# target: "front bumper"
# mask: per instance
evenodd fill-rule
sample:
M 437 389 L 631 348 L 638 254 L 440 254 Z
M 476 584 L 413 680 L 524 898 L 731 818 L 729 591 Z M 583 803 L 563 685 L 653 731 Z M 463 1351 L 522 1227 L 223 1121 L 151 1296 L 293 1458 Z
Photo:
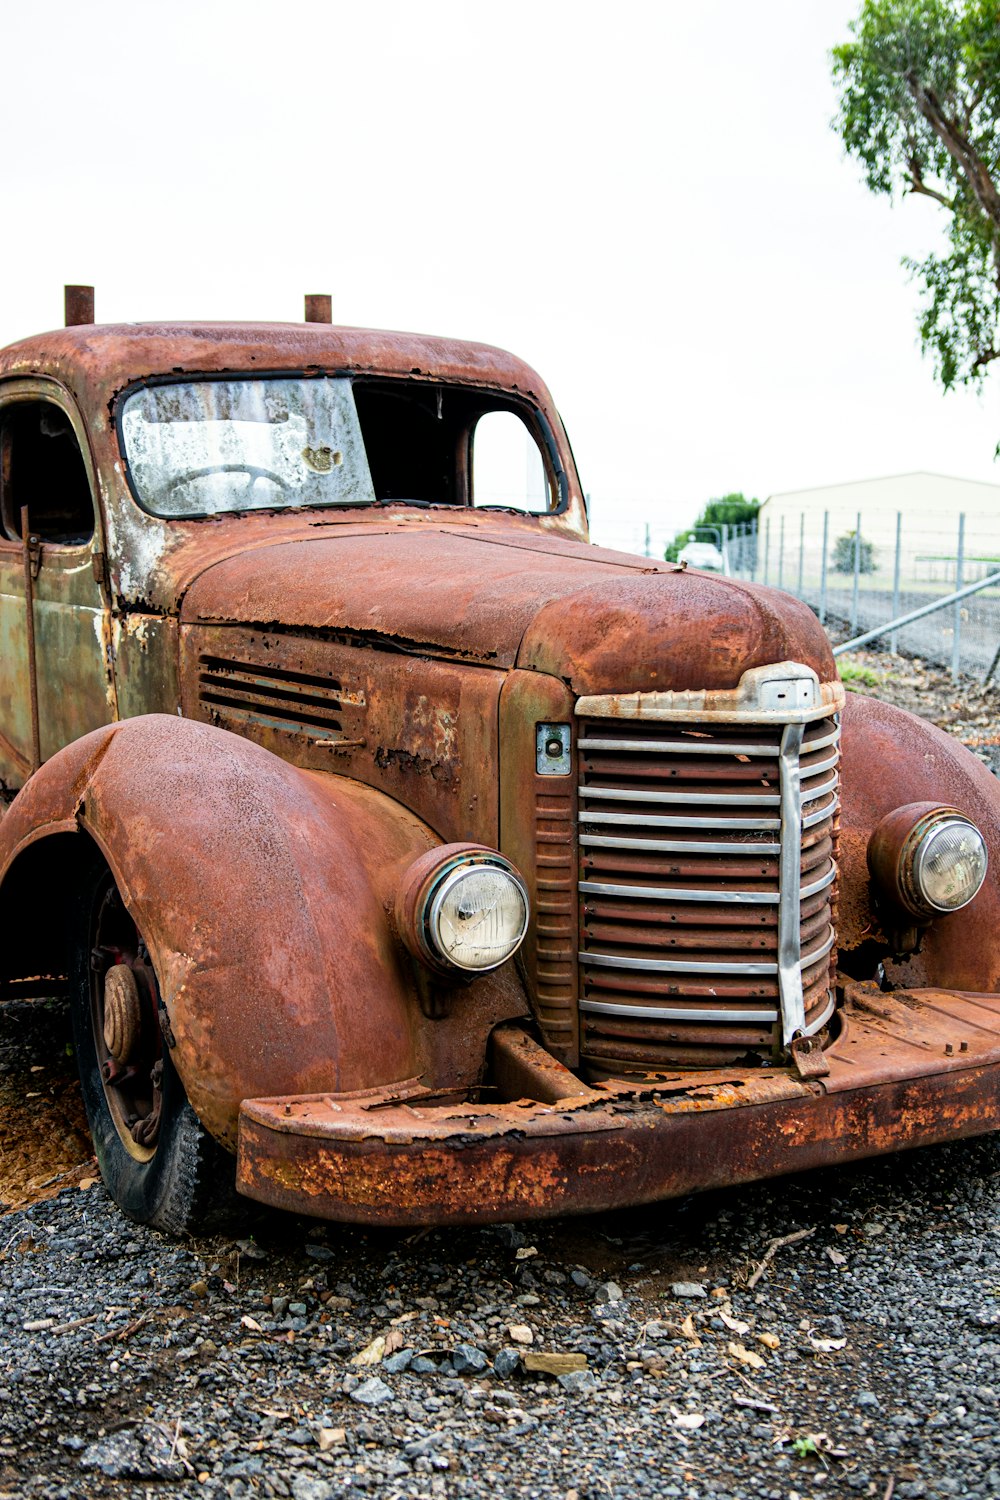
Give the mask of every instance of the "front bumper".
M 587 1088 L 516 1029 L 506 1028 L 498 1072 L 531 1096 L 498 1103 L 450 1101 L 412 1083 L 352 1096 L 309 1096 L 244 1101 L 240 1114 L 237 1184 L 241 1192 L 262 1202 L 322 1218 L 383 1225 L 468 1224 L 540 1218 L 628 1206 L 1000 1129 L 1000 996 L 925 989 L 882 994 L 873 984 L 848 985 L 839 1036 L 826 1052 L 827 1075 L 808 1079 L 786 1069 L 736 1068 L 713 1072 L 683 1072 Z

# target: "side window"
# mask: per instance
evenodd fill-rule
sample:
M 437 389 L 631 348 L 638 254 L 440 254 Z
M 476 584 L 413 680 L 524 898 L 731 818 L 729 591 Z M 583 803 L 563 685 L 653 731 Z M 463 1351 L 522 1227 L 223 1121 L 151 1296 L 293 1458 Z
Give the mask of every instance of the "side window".
M 0 409 L 0 526 L 7 539 L 21 538 L 21 508 L 28 505 L 31 531 L 50 544 L 70 545 L 88 542 L 94 531 L 94 508 L 85 464 L 69 416 L 55 403 L 35 399 L 13 402 Z
M 545 464 L 536 439 L 520 416 L 509 410 L 493 410 L 479 417 L 472 434 L 472 505 L 509 507 L 528 512 L 546 512 L 553 508 L 553 498 Z

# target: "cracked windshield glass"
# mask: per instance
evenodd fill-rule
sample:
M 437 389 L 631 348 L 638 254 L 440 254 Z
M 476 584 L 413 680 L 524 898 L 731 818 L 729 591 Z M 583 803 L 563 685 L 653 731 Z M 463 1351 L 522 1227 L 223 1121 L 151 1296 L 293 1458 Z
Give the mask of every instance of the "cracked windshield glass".
M 375 496 L 350 383 L 348 379 L 294 378 L 175 383 L 146 387 L 129 394 L 122 409 L 122 436 L 133 488 L 143 508 L 162 518 L 186 518 L 249 510 L 374 502 Z

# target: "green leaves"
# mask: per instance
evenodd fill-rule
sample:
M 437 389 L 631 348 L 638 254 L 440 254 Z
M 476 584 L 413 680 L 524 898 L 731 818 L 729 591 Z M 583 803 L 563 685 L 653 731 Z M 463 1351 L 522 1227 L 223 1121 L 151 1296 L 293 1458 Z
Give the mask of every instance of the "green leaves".
M 947 252 L 903 263 L 921 285 L 920 333 L 923 350 L 933 358 L 937 374 L 947 390 L 960 383 L 980 384 L 989 364 L 1000 356 L 996 336 L 1000 325 L 1000 8 L 995 0 L 866 0 L 850 29 L 854 39 L 832 50 L 833 74 L 841 94 L 834 124 L 848 152 L 860 161 L 870 190 L 887 195 L 916 193 L 934 199 L 950 214 Z

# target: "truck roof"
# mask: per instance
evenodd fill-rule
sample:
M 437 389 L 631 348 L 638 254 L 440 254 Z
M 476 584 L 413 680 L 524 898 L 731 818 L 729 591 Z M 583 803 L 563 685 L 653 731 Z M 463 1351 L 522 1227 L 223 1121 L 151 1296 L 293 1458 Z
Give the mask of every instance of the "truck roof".
M 504 350 L 472 342 L 432 336 L 313 323 L 251 323 L 193 322 L 71 326 L 27 338 L 0 350 L 0 377 L 47 374 L 61 381 L 81 398 L 110 399 L 117 391 L 134 382 L 152 376 L 276 370 L 322 370 L 420 377 L 481 384 L 531 397 L 551 410 L 551 399 L 542 380 L 527 364 Z

